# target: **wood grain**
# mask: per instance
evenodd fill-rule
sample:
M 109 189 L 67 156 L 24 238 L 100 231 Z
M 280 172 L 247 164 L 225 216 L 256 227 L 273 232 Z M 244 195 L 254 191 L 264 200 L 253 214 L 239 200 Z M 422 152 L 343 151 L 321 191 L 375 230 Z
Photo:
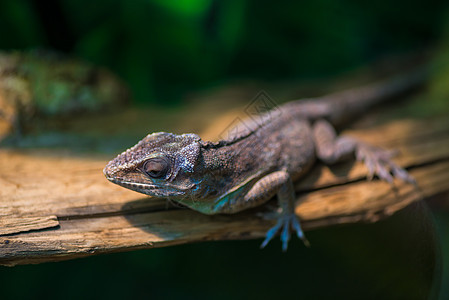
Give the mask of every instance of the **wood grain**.
M 52 216 L 32 217 L 23 217 L 13 218 L 15 217 L 2 218 L 0 221 L 0 235 L 8 235 L 17 233 L 50 228 L 60 226 L 56 216 Z

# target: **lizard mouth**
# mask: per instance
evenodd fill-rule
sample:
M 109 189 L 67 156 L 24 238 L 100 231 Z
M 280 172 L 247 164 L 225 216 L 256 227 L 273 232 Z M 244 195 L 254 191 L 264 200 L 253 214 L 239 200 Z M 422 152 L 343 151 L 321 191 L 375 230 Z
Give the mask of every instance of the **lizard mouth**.
M 185 194 L 185 192 L 177 187 L 170 185 L 166 185 L 162 186 L 149 183 L 140 183 L 124 181 L 116 178 L 106 177 L 111 182 L 129 189 L 145 194 L 152 196 L 161 197 L 167 197 L 180 196 Z

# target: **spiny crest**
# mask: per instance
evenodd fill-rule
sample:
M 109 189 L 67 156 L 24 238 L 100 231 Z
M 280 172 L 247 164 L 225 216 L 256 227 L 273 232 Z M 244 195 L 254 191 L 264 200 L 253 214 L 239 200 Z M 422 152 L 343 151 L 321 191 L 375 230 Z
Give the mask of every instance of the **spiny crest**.
M 125 171 L 134 168 L 152 156 L 160 154 L 165 154 L 171 158 L 179 167 L 184 169 L 189 172 L 193 171 L 194 164 L 199 154 L 200 148 L 200 137 L 195 134 L 185 134 L 179 135 L 163 132 L 156 132 L 148 135 L 131 148 L 125 151 L 109 162 L 106 168 L 117 171 Z
M 215 142 L 207 141 L 202 143 L 203 148 L 219 148 L 225 146 L 231 145 L 240 141 L 254 134 L 259 130 L 268 124 L 269 124 L 272 119 L 270 113 L 264 113 L 266 114 L 259 115 L 257 120 L 244 120 L 240 123 L 237 124 L 233 127 L 228 129 L 231 133 L 228 138 Z

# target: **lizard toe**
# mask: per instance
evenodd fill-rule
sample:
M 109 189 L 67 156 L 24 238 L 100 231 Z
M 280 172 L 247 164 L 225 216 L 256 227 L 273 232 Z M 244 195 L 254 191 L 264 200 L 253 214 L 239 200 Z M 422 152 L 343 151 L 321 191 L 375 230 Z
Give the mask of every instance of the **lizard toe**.
M 281 230 L 280 238 L 282 245 L 282 250 L 285 252 L 288 248 L 288 243 L 290 239 L 291 234 L 290 233 L 291 227 L 295 230 L 298 237 L 303 241 L 306 246 L 310 246 L 310 244 L 305 237 L 303 232 L 299 221 L 297 217 L 294 213 L 292 213 L 285 215 L 280 215 L 276 224 L 276 225 L 271 228 L 267 231 L 265 239 L 261 245 L 261 248 L 263 248 L 272 240 L 279 230 Z
M 397 151 L 390 151 L 375 147 L 365 145 L 361 145 L 357 150 L 356 155 L 357 160 L 363 161 L 368 170 L 368 178 L 371 179 L 376 175 L 382 180 L 386 181 L 392 184 L 395 177 L 403 181 L 408 183 L 415 184 L 414 178 L 404 169 L 400 167 L 392 161 L 392 157 L 397 154 Z
M 278 219 L 276 225 L 269 229 L 266 234 L 265 239 L 262 243 L 260 247 L 260 248 L 264 248 L 274 237 L 283 224 L 281 219 Z

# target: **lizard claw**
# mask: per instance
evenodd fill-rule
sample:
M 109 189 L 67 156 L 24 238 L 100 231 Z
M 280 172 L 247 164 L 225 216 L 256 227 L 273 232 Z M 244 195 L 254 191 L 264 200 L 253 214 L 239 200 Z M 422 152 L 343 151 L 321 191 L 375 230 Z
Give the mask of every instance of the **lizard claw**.
M 305 237 L 297 217 L 293 212 L 289 214 L 281 214 L 278 216 L 278 220 L 275 226 L 274 226 L 267 231 L 265 240 L 263 242 L 260 247 L 263 248 L 273 239 L 277 232 L 281 229 L 280 237 L 282 244 L 282 249 L 284 252 L 287 251 L 288 245 L 290 238 L 290 228 L 292 227 L 296 232 L 298 238 L 302 239 L 306 247 L 311 245 Z
M 379 148 L 366 145 L 362 145 L 358 147 L 356 153 L 356 157 L 358 161 L 363 161 L 368 170 L 368 179 L 372 179 L 376 175 L 381 179 L 390 183 L 393 183 L 394 178 L 398 178 L 407 183 L 416 184 L 415 179 L 404 169 L 400 167 L 392 161 L 392 157 L 397 154 L 397 151 L 390 151 L 384 150 Z

